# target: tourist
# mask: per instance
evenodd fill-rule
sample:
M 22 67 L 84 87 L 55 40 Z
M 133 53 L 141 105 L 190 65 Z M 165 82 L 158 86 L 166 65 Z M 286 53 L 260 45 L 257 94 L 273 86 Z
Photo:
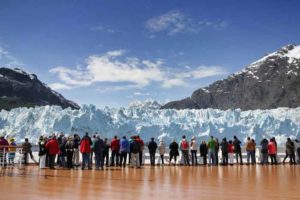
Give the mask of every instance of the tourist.
M 58 153 L 56 164 L 57 162 L 57 166 L 61 167 L 64 165 L 60 162 L 62 161 L 61 155 L 62 155 L 60 151 L 59 154 Z M 60 147 L 62 143 L 63 142 L 64 134 L 65 133 L 61 132 L 58 137 L 57 140 L 59 144 Z
M 228 150 L 229 160 L 229 164 L 232 165 L 234 164 L 234 148 L 232 140 L 229 140 L 228 145 Z
M 74 146 L 74 138 L 71 136 L 69 136 L 66 143 L 65 144 L 65 152 L 67 160 L 67 164 L 66 165 L 67 169 L 72 169 L 73 167 L 73 162 Z
M 94 157 L 94 146 L 96 141 L 98 140 L 97 137 L 98 134 L 96 132 L 92 137 L 91 139 L 92 143 L 91 148 L 92 150 L 90 154 L 90 159 L 91 167 L 93 164 L 93 159 L 97 159 Z
M 49 155 L 49 168 L 51 169 L 55 169 L 54 165 L 55 161 L 55 158 L 56 156 L 59 152 L 59 144 L 57 140 L 55 135 L 53 133 L 53 135 L 50 140 L 46 143 L 46 146 L 45 146 L 48 151 Z
M 9 141 L 9 146 L 13 146 L 9 148 L 8 149 L 8 164 L 10 165 L 14 165 L 14 161 L 16 154 L 16 148 L 15 148 L 17 145 L 15 142 L 14 138 L 10 138 Z
M 211 138 L 208 142 L 207 147 L 208 145 L 208 155 L 209 165 L 216 165 L 216 156 L 215 158 L 216 154 L 215 152 L 216 150 L 216 141 L 215 141 L 213 136 L 211 136 Z
M 103 151 L 104 153 L 104 142 L 100 137 L 100 135 L 98 135 L 97 134 L 96 139 L 94 142 L 94 148 L 93 148 L 95 156 L 95 164 L 96 170 L 100 170 L 99 169 L 103 170 L 104 162 Z
M 74 166 L 77 167 L 79 167 L 80 163 L 79 165 L 79 150 L 80 140 L 81 140 L 78 134 L 74 134 L 73 143 L 74 148 L 73 157 L 72 161 Z
M 88 165 L 88 169 L 92 169 L 91 163 L 90 160 L 90 154 L 92 150 L 91 148 L 92 142 L 91 144 L 91 139 L 89 138 L 87 132 L 86 134 L 82 139 L 80 143 L 80 151 L 82 154 L 82 164 L 81 169 L 84 170 L 86 165 L 87 167 Z
M 39 168 L 41 169 L 45 169 L 46 167 L 46 152 L 47 154 L 46 146 L 46 142 L 43 136 L 40 136 L 38 144 L 39 146 Z
M 60 141 L 59 144 L 60 149 L 59 156 L 60 161 L 59 164 L 60 167 L 65 168 L 66 166 L 66 154 L 65 145 L 67 141 L 66 137 L 64 136 L 63 136 Z
M 218 138 L 216 138 L 215 141 L 215 164 L 218 165 L 219 163 L 219 146 L 220 146 Z
M 131 165 L 131 167 L 137 166 L 135 167 L 140 168 L 139 154 L 140 150 L 141 149 L 140 144 L 136 139 L 137 139 L 136 136 L 133 136 L 130 145 L 131 161 L 130 159 Z
M 28 153 L 32 161 L 33 160 L 37 165 L 38 163 L 33 156 L 31 148 L 32 148 L 32 146 L 28 139 L 29 138 L 25 138 L 25 142 L 22 145 L 23 152 L 24 164 L 27 165 L 28 163 Z
M 0 163 L 4 165 L 5 166 L 7 162 L 7 154 L 8 148 L 4 147 L 1 147 L 2 146 L 9 146 L 9 143 L 8 142 L 3 135 L 0 135 L 0 159 Z
M 222 159 L 222 165 L 228 165 L 228 143 L 226 138 L 223 138 L 221 143 Z
M 123 136 L 120 142 L 120 165 L 118 166 L 126 168 L 124 167 L 126 167 L 127 157 L 128 152 L 129 154 L 130 148 L 130 147 L 128 139 L 127 140 L 126 136 Z
M 245 149 L 246 147 L 247 157 L 247 163 L 249 166 L 250 162 L 250 157 L 251 159 L 251 163 L 252 165 L 255 164 L 253 157 L 254 157 L 255 145 L 249 136 L 247 139 L 246 145 Z
M 158 150 L 160 157 L 158 161 L 158 164 L 160 164 L 160 159 L 162 163 L 163 166 L 164 164 L 164 160 L 165 148 L 166 148 L 162 138 L 161 138 L 159 142 L 158 149 Z
M 173 157 L 174 159 L 174 165 L 176 165 L 177 160 L 177 156 L 179 156 L 179 146 L 175 139 L 174 138 L 172 142 L 169 146 L 170 151 L 169 152 L 169 157 L 170 155 L 169 161 L 169 165 L 171 164 Z
M 104 149 L 103 154 L 104 162 L 107 168 L 108 166 L 109 168 L 109 157 L 110 159 L 109 154 L 110 144 L 108 138 L 105 138 L 104 141 Z
M 267 165 L 268 163 L 268 145 L 269 143 L 267 139 L 265 138 L 263 138 L 260 144 L 261 146 L 261 164 L 263 165 Z
M 273 165 L 275 164 L 276 166 L 277 162 L 276 155 L 277 151 L 276 144 L 273 138 L 271 138 L 269 143 L 268 146 L 268 153 L 270 157 L 271 161 L 271 164 Z
M 182 154 L 183 159 L 183 163 L 184 165 L 188 165 L 188 166 L 190 165 L 189 160 L 189 144 L 187 140 L 185 135 L 183 135 L 182 138 L 180 145 L 180 149 Z
M 254 148 L 251 155 L 252 157 L 251 156 L 252 163 L 256 164 L 256 143 L 254 139 L 252 139 L 252 142 L 254 146 Z
M 287 138 L 286 147 L 286 151 L 289 157 L 290 161 L 290 165 L 294 165 L 296 164 L 295 157 L 295 146 L 293 141 L 289 138 Z
M 138 134 L 136 137 L 136 141 L 138 141 L 140 145 L 139 158 L 140 165 L 143 165 L 144 163 L 143 159 L 144 157 L 143 158 L 144 148 L 144 142 L 140 137 Z
M 295 149 L 297 153 L 298 157 L 298 158 L 297 162 L 300 163 L 300 141 L 297 139 L 296 138 L 294 143 L 295 145 Z
M 157 143 L 155 142 L 153 137 L 152 136 L 151 140 L 148 145 L 148 148 L 150 156 L 150 162 L 151 166 L 154 166 L 155 164 L 155 156 L 157 147 Z
M 118 136 L 114 136 L 114 137 L 111 142 L 111 150 L 112 152 L 111 157 L 111 161 L 110 166 L 115 166 L 116 163 L 116 166 L 119 166 L 119 158 L 120 144 L 120 140 L 116 137 Z
M 197 150 L 198 146 L 197 143 L 196 138 L 194 135 L 191 140 L 191 141 L 190 145 L 191 149 L 192 165 L 198 165 L 197 158 Z
M 236 159 L 237 165 L 239 162 L 242 166 L 243 162 L 242 156 L 241 145 L 241 141 L 235 136 L 234 135 L 234 140 L 233 142 L 234 148 Z
M 207 163 L 207 157 L 208 151 L 206 142 L 203 140 L 200 146 L 200 156 L 202 157 L 203 161 L 203 165 L 206 165 Z

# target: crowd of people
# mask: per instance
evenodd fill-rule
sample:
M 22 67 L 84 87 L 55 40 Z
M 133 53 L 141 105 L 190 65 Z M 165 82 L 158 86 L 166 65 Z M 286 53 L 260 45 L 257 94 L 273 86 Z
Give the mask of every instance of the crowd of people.
M 138 135 L 128 138 L 124 135 L 120 140 L 116 135 L 110 141 L 106 138 L 102 139 L 99 134 L 94 134 L 91 138 L 87 132 L 82 138 L 77 134 L 68 136 L 61 132 L 58 136 L 54 134 L 49 137 L 40 136 L 38 144 L 39 148 L 38 157 L 39 155 L 39 162 L 35 159 L 32 153 L 32 146 L 27 137 L 22 145 L 23 163 L 27 166 L 29 157 L 42 169 L 47 168 L 54 169 L 59 168 L 74 169 L 72 168 L 91 169 L 94 164 L 96 170 L 102 170 L 106 167 L 116 166 L 121 167 L 129 166 L 139 168 L 144 164 L 145 157 L 144 150 L 148 148 L 150 159 L 150 166 L 156 165 L 156 154 L 159 153 L 158 165 L 176 165 L 178 158 L 181 152 L 182 165 L 210 165 L 214 166 L 219 165 L 234 165 L 234 159 L 236 164 L 243 164 L 242 151 L 242 143 L 235 135 L 232 141 L 224 138 L 220 141 L 211 135 L 209 141 L 202 141 L 199 146 L 196 137 L 192 137 L 190 142 L 184 135 L 178 144 L 175 139 L 167 146 L 161 138 L 157 144 L 153 137 L 150 141 L 145 143 Z M 260 142 L 260 154 L 261 160 L 258 162 L 262 165 L 266 165 L 270 164 L 274 165 L 278 164 L 277 155 L 277 143 L 274 137 L 269 140 L 263 138 Z M 6 138 L 0 135 L 0 157 L 1 163 L 13 165 L 16 154 L 16 149 L 17 145 L 13 138 Z M 291 165 L 297 164 L 300 160 L 300 143 L 297 139 L 293 141 L 288 137 L 285 145 L 286 151 L 286 155 L 282 162 L 284 164 L 288 157 Z M 255 140 L 248 137 L 245 143 L 246 157 L 247 164 L 256 164 L 256 153 L 257 149 Z M 169 160 L 165 159 L 165 155 L 167 147 L 169 148 Z M 196 156 L 199 149 L 200 157 Z M 296 163 L 296 154 L 298 154 L 298 160 Z M 82 160 L 80 164 L 80 152 Z

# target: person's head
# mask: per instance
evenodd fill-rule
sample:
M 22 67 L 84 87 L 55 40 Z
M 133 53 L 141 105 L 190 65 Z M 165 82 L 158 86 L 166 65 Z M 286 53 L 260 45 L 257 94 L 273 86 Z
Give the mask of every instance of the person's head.
M 152 136 L 151 141 L 154 141 L 154 137 L 153 138 Z
M 212 136 L 210 136 L 211 140 L 213 140 L 215 138 Z
M 247 137 L 248 142 L 250 139 L 250 137 Z
M 287 141 L 290 142 L 292 140 L 289 138 L 287 138 Z
M 97 135 L 95 133 L 93 136 L 94 140 L 95 139 Z
M 68 138 L 69 141 L 73 141 L 74 138 L 70 135 Z
M 41 141 L 45 139 L 43 138 L 45 137 L 41 136 L 39 137 L 39 141 Z
M 15 141 L 14 138 L 10 138 L 9 140 L 11 143 Z
M 28 138 L 25 138 L 25 142 L 28 142 L 29 141 Z
M 177 139 L 173 138 L 173 142 L 176 142 L 176 140 Z
M 1 134 L 0 137 L 0 139 L 4 139 L 4 135 Z
M 237 139 L 236 135 L 235 137 L 234 135 L 234 139 Z
M 85 136 L 88 136 L 89 135 L 87 131 L 85 134 Z
M 123 136 L 124 141 L 126 138 L 126 136 Z
M 229 144 L 232 144 L 232 140 L 229 140 Z
M 183 134 L 182 139 L 186 139 L 186 136 L 184 135 Z
M 299 140 L 297 139 L 295 139 L 295 142 L 299 143 Z
M 203 139 L 202 144 L 206 144 L 206 140 L 205 142 Z
M 140 136 L 138 135 L 134 138 L 136 139 L 140 139 Z
M 194 136 L 193 135 L 192 140 L 196 140 L 196 137 Z

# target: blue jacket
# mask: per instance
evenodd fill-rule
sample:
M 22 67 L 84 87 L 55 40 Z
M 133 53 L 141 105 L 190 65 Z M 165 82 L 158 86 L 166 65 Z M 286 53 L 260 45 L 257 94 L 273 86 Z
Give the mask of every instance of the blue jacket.
M 129 148 L 130 150 L 129 146 L 130 148 L 129 141 L 126 139 L 121 139 L 120 142 L 120 152 L 129 152 Z

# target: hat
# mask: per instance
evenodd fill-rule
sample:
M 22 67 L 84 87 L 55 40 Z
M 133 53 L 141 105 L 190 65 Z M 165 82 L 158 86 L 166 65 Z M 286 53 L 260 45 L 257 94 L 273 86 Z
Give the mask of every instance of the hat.
M 14 142 L 16 140 L 14 138 L 10 138 L 9 140 L 10 142 Z

